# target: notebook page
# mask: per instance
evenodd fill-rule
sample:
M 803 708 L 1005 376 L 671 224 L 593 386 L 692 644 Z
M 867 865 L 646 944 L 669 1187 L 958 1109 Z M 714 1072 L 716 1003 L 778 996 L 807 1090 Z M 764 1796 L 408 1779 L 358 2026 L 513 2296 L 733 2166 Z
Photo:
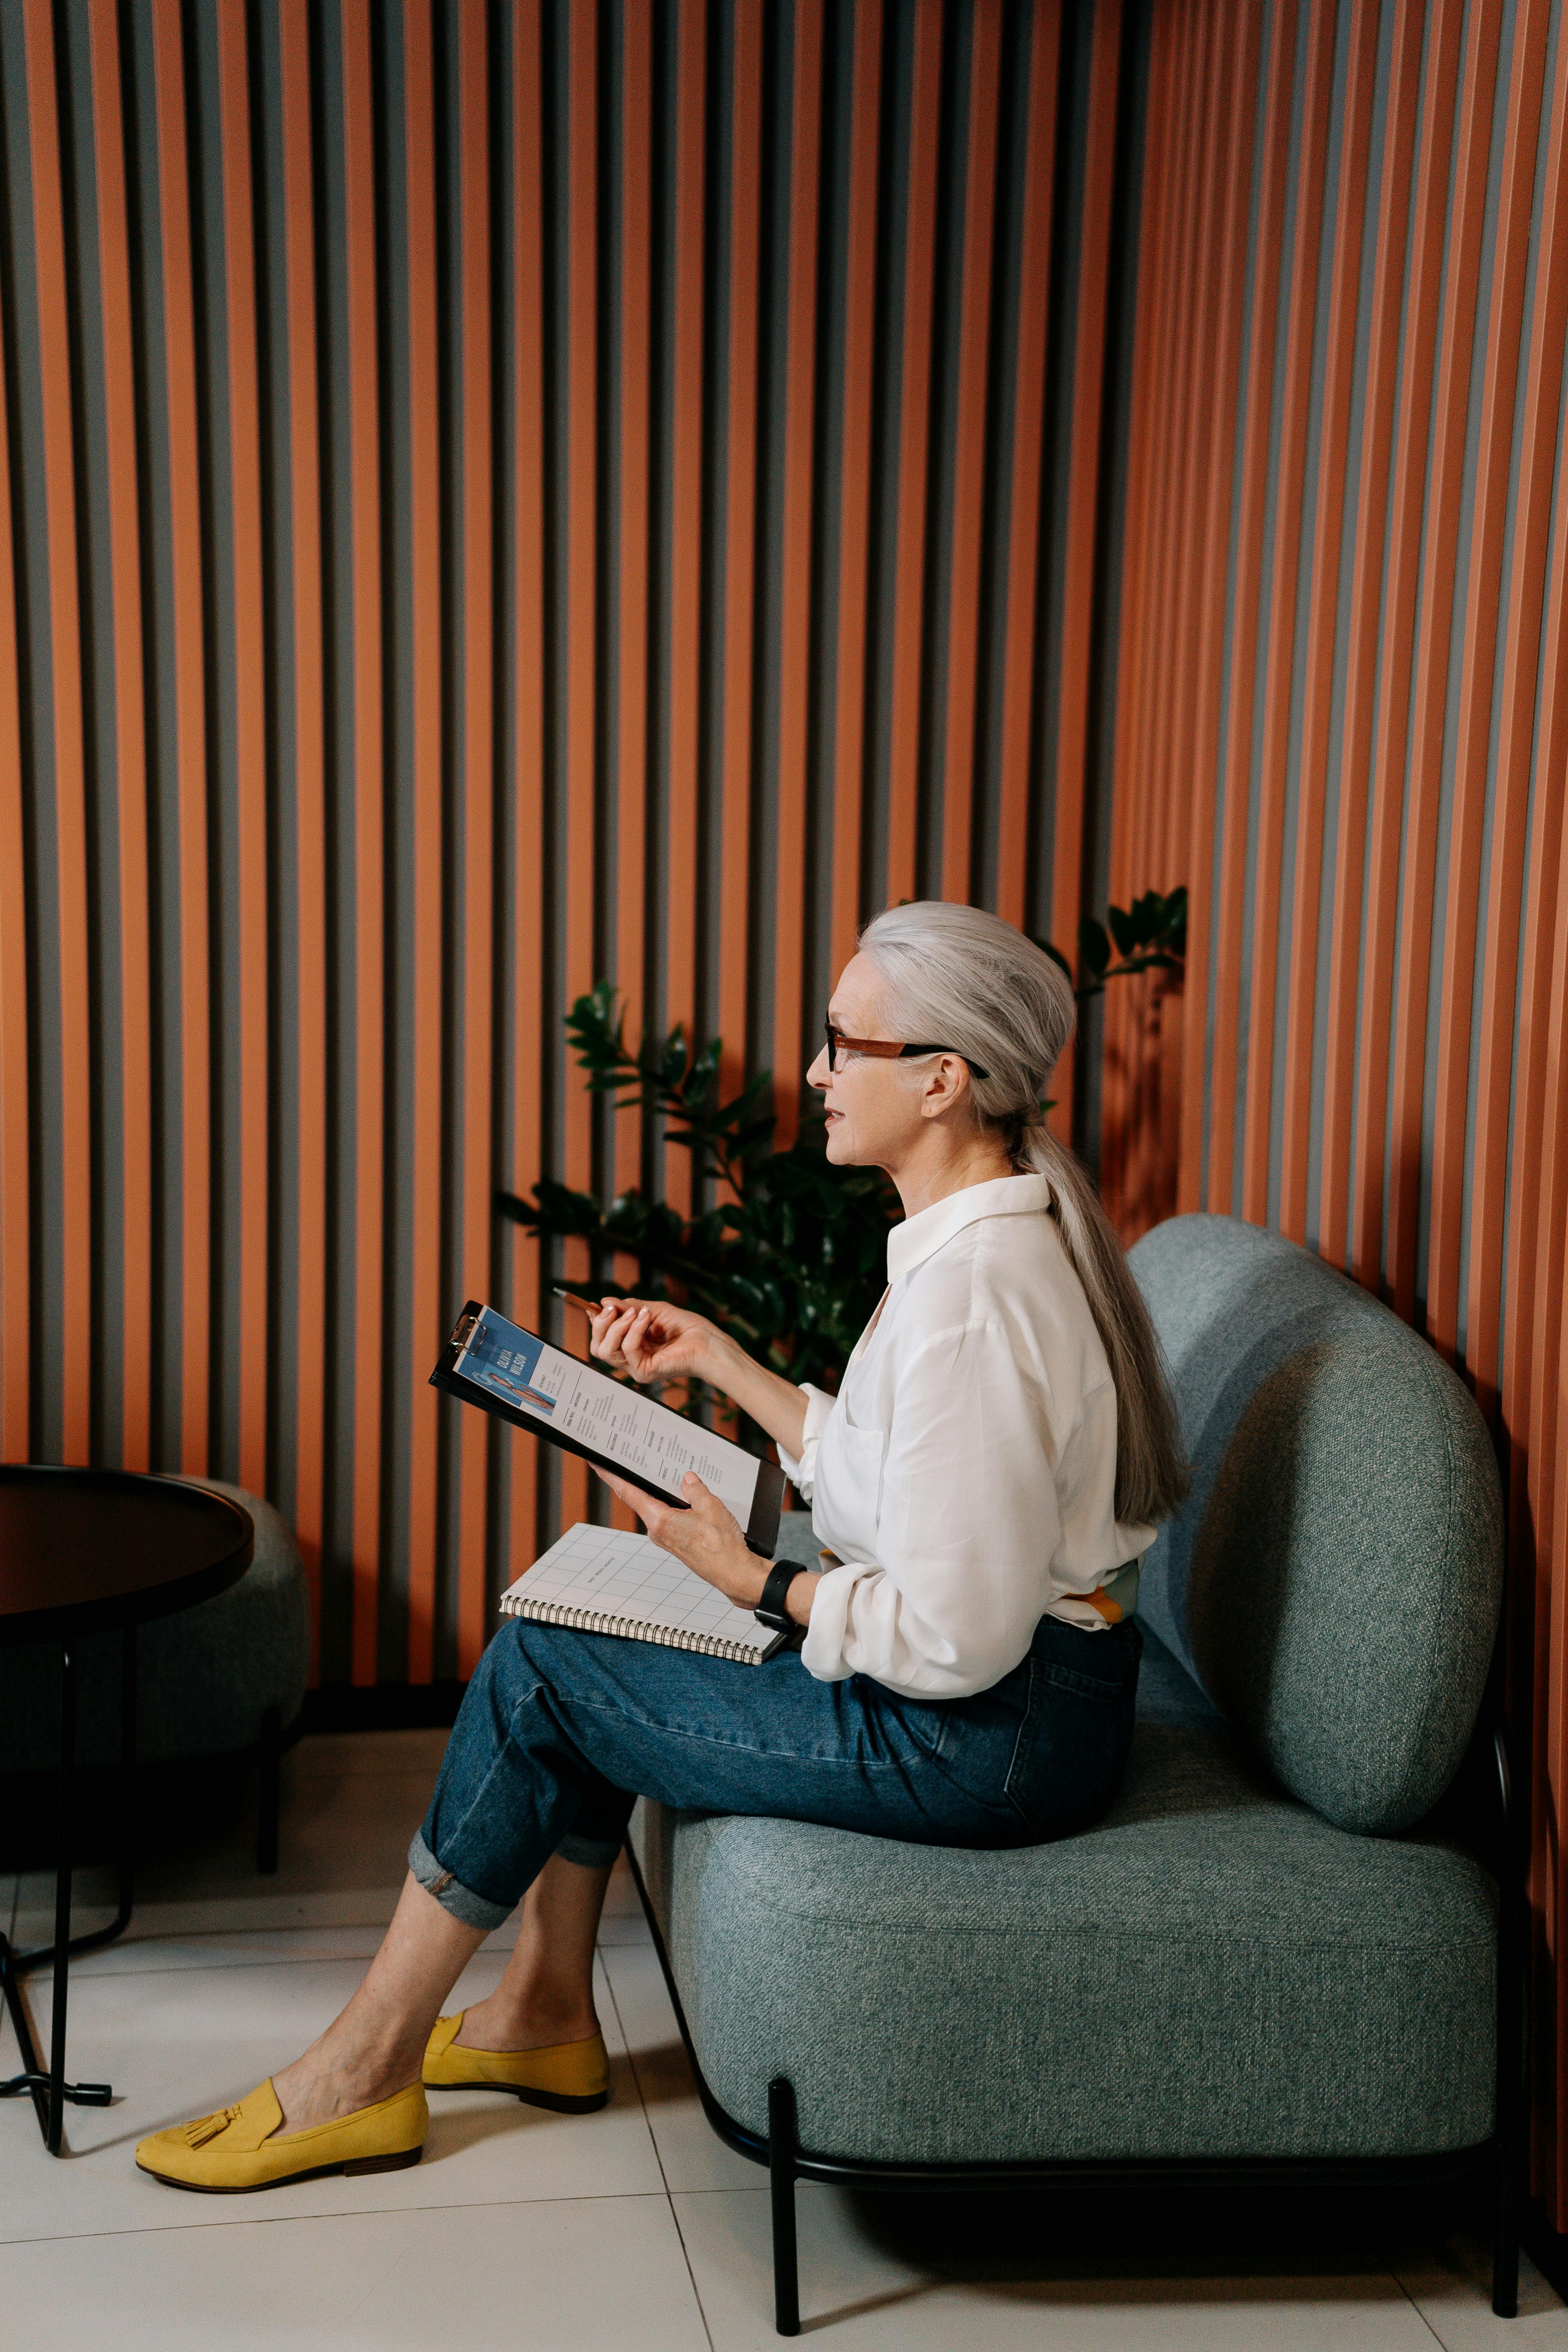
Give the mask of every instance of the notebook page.
M 589 1610 L 696 1636 L 710 1636 L 766 1651 L 776 1638 L 749 1610 L 736 1604 L 643 1535 L 580 1524 L 570 1529 L 503 1594 L 502 1605 L 524 1601 L 568 1609 Z

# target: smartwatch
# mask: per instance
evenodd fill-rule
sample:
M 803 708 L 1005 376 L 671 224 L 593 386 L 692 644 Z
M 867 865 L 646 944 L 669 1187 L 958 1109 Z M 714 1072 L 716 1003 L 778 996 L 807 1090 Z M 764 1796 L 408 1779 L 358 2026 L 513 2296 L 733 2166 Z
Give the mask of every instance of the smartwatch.
M 753 1613 L 759 1622 L 772 1630 L 788 1633 L 795 1630 L 794 1621 L 788 1616 L 785 1605 L 787 1593 L 794 1580 L 802 1571 L 799 1562 L 785 1560 L 773 1563 Z

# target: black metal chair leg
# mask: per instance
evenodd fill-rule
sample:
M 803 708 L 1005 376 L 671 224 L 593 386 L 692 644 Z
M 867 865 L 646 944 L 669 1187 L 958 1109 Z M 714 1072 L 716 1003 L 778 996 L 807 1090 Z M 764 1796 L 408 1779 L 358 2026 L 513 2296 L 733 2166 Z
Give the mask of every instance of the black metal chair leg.
M 258 1746 L 259 1778 L 258 1795 L 257 1866 L 259 1874 L 272 1874 L 278 1871 L 280 1795 L 281 1711 L 274 1706 L 264 1712 Z
M 61 1643 L 61 1715 L 54 1961 L 53 2005 L 51 2020 L 49 2113 L 47 2145 L 51 2155 L 60 2155 L 63 2132 L 66 2041 L 71 1889 L 71 1803 L 76 1746 L 77 1664 L 73 1643 L 68 1639 Z
M 136 1800 L 137 1708 L 137 1626 L 132 1622 L 123 1629 L 121 1650 L 121 1766 L 119 1832 L 119 1895 L 116 1919 L 106 1941 L 122 1933 L 131 1921 L 133 1902 L 135 1839 L 137 1821 Z
M 768 2095 L 768 2137 L 776 2333 L 792 2337 L 800 2332 L 795 2206 L 795 2202 L 796 2116 L 794 2089 L 787 2078 L 778 2077 L 770 2082 Z
M 1525 2117 L 1528 2101 L 1529 1919 L 1524 1887 L 1525 1859 L 1506 1734 L 1500 1724 L 1494 1734 L 1494 1757 L 1501 1833 L 1499 1859 L 1498 2024 L 1495 2127 L 1498 2151 L 1493 2253 L 1492 2310 L 1495 2315 L 1510 2318 L 1517 2316 L 1520 2261 L 1520 2203 Z

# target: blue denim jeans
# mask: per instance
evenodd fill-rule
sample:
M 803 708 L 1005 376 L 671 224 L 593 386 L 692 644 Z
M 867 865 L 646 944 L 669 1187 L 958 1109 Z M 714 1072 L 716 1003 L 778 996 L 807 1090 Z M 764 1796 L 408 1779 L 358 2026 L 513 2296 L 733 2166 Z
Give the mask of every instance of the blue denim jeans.
M 986 1693 L 949 1702 L 911 1700 L 862 1675 L 830 1684 L 813 1679 L 792 1649 L 757 1668 L 626 1639 L 510 1620 L 489 1643 L 462 1703 L 425 1823 L 409 1850 L 413 1874 L 457 1918 L 487 1930 L 503 1923 L 552 1853 L 589 1865 L 614 1861 L 637 1794 L 679 1809 L 787 1817 L 909 1842 L 982 1849 L 1028 1846 L 1089 1826 L 1112 1801 L 1130 1746 L 1142 1638 L 1134 1622 L 1091 1633 L 1045 1617 L 1022 1664 Z

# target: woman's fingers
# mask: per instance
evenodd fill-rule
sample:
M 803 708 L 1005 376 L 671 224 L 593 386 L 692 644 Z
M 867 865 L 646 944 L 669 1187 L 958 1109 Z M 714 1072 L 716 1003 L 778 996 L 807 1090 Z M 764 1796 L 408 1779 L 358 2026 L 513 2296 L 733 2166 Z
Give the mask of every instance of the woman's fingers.
M 595 1465 L 595 1475 L 640 1518 L 646 1530 L 657 1543 L 659 1539 L 659 1527 L 674 1515 L 667 1506 L 619 1476 Z

